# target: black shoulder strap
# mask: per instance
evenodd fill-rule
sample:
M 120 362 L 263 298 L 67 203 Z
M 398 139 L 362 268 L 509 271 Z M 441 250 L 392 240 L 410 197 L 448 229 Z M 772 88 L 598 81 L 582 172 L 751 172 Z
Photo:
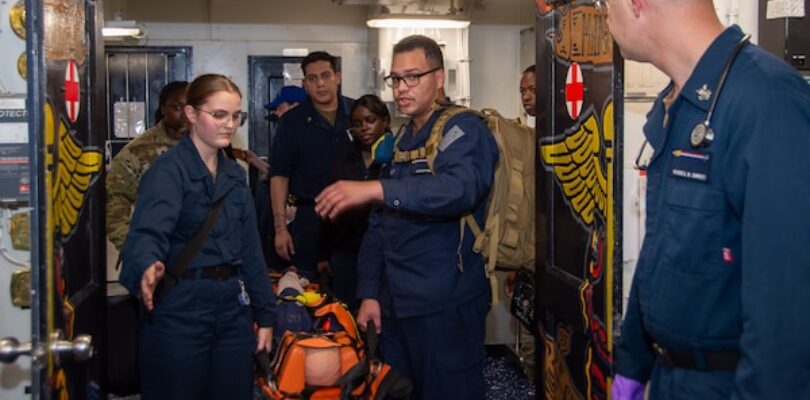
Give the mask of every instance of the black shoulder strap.
M 179 278 L 187 268 L 189 263 L 202 247 L 204 241 L 210 232 L 215 222 L 220 209 L 224 201 L 225 195 L 212 204 L 207 213 L 206 218 L 201 227 L 192 239 L 184 248 L 178 257 L 167 269 L 165 279 L 161 279 L 156 289 L 156 298 L 159 298 L 166 294 L 179 280 Z

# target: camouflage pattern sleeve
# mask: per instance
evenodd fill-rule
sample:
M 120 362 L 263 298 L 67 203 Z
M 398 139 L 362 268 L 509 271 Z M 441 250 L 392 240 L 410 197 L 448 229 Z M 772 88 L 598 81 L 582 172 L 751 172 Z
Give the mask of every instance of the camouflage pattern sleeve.
M 143 166 L 135 153 L 128 148 L 124 148 L 112 161 L 105 181 L 106 195 L 106 226 L 108 238 L 119 251 L 122 247 L 129 229 L 131 216 L 137 196 L 138 185 L 142 172 Z

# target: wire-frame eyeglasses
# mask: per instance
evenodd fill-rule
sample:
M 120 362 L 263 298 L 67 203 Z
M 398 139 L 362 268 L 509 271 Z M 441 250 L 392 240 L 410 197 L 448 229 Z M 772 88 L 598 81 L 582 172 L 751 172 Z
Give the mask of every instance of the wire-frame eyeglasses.
M 242 111 L 231 113 L 227 111 L 223 110 L 218 110 L 210 111 L 199 108 L 195 106 L 191 106 L 197 110 L 209 114 L 212 118 L 221 124 L 226 124 L 229 118 L 238 124 L 237 126 L 242 126 L 247 119 L 249 113 Z

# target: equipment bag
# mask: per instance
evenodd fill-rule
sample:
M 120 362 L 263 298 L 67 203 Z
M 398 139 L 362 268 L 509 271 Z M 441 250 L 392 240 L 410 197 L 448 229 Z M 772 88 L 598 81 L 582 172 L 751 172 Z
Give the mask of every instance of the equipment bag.
M 275 357 L 271 363 L 266 351 L 257 355 L 259 370 L 258 382 L 261 389 L 261 398 L 267 400 L 298 399 L 325 400 L 341 400 L 358 399 L 381 400 L 409 399 L 412 388 L 411 382 L 405 377 L 401 376 L 388 365 L 372 357 L 367 357 L 364 350 L 344 332 L 316 333 L 295 333 L 287 331 L 278 346 Z
M 353 316 L 345 304 L 339 301 L 335 301 L 327 296 L 323 303 L 315 308 L 312 312 L 314 318 L 313 329 L 316 332 L 331 332 L 344 331 L 362 348 L 363 342 Z
M 424 147 L 408 151 L 401 151 L 395 145 L 394 162 L 407 162 L 421 158 L 427 159 L 429 167 L 435 174 L 434 161 L 439 152 L 438 147 L 445 132 L 449 130 L 448 122 L 454 117 L 462 113 L 473 113 L 485 122 L 498 145 L 499 157 L 487 205 L 485 225 L 482 229 L 471 213 L 461 219 L 461 233 L 467 225 L 475 236 L 473 251 L 482 254 L 485 262 L 486 272 L 493 289 L 493 302 L 497 303 L 497 282 L 493 273 L 494 269 L 517 270 L 523 268 L 534 272 L 535 264 L 535 171 L 535 157 L 536 153 L 533 130 L 517 121 L 508 119 L 500 115 L 496 110 L 487 108 L 479 112 L 462 106 L 448 105 L 439 110 L 440 114 L 433 127 Z
M 312 332 L 298 332 L 286 331 L 277 345 L 272 362 L 266 351 L 257 354 L 258 376 L 257 381 L 261 390 L 261 397 L 266 400 L 295 399 L 331 400 L 346 399 L 390 399 L 409 399 L 412 388 L 410 381 L 376 358 L 375 353 L 377 342 L 376 332 L 372 323 L 369 328 L 368 340 L 364 344 L 354 319 L 344 304 L 327 298 L 320 304 L 312 307 L 314 321 Z
M 265 399 L 278 399 L 297 398 L 317 400 L 340 399 L 343 386 L 351 388 L 348 392 L 357 397 L 364 391 L 363 382 L 364 374 L 358 374 L 359 365 L 364 356 L 362 347 L 358 348 L 355 341 L 350 338 L 346 332 L 316 333 L 296 333 L 287 331 L 279 344 L 275 357 L 268 372 L 263 370 L 259 380 Z M 260 361 L 260 366 L 265 363 Z

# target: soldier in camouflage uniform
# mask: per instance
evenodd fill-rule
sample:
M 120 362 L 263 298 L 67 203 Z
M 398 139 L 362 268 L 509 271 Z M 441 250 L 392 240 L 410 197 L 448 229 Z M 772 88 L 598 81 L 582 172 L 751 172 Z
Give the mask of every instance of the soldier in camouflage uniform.
M 150 166 L 153 160 L 179 142 L 186 132 L 186 121 L 182 110 L 185 103 L 185 92 L 188 82 L 182 81 L 168 83 L 162 90 L 159 97 L 159 106 L 156 115 L 157 124 L 130 142 L 113 158 L 106 177 L 106 226 L 108 238 L 120 252 L 129 229 L 131 214 L 136 201 L 140 179 Z

